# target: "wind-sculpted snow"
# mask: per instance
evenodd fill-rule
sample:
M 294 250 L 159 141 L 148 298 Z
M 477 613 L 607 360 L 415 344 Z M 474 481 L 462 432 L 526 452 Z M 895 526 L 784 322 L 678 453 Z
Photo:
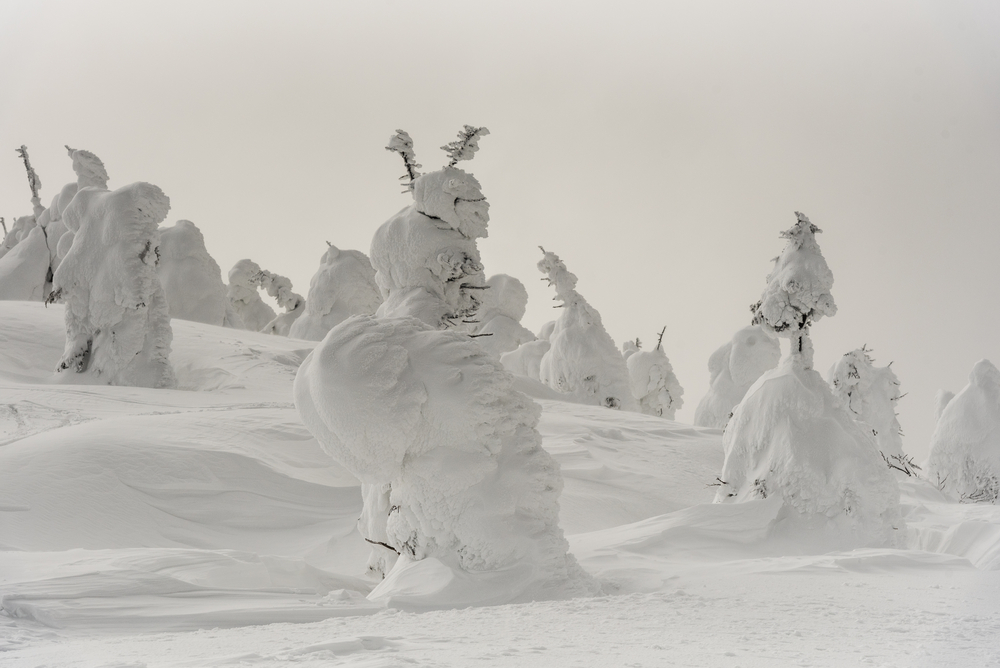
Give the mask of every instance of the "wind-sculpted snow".
M 779 498 L 783 508 L 774 530 L 793 531 L 811 528 L 833 536 L 845 546 L 899 546 L 905 539 L 905 527 L 899 511 L 899 488 L 876 449 L 875 441 L 851 417 L 816 371 L 804 368 L 790 355 L 775 369 L 766 373 L 756 382 L 734 412 L 724 434 L 725 460 L 716 497 L 717 502 L 746 502 L 754 499 Z
M 201 232 L 195 224 L 186 220 L 179 220 L 175 225 L 160 229 L 160 249 L 157 273 L 165 293 L 171 317 L 221 326 L 227 323 L 227 311 L 229 307 L 220 267 L 208 252 Z
M 708 364 L 710 375 L 710 388 L 699 404 L 695 412 L 694 423 L 700 426 L 722 428 L 726 426 L 734 409 L 742 400 L 749 389 L 763 373 L 775 367 L 780 359 L 780 347 L 777 339 L 759 325 L 751 325 L 736 332 L 731 341 L 723 345 L 711 355 Z
M 320 341 L 330 329 L 352 315 L 375 313 L 383 300 L 375 280 L 375 272 L 368 258 L 364 253 L 355 250 L 339 249 L 331 244 L 321 259 L 319 268 L 312 278 L 303 314 L 292 323 L 288 335 L 293 338 Z
M 54 291 L 66 304 L 66 348 L 57 370 L 63 374 L 80 374 L 92 383 L 168 388 L 176 382 L 168 359 L 172 337 L 166 300 L 156 272 L 159 235 L 157 227 L 169 210 L 169 200 L 158 187 L 147 183 L 135 183 L 113 191 L 85 187 L 77 193 L 62 216 L 70 234 L 74 234 L 72 245 L 56 271 L 53 280 Z
M 928 464 L 928 474 L 931 480 L 942 489 L 966 501 L 996 503 L 1000 495 L 1000 371 L 989 361 L 984 359 L 976 363 L 969 376 L 969 384 L 944 406 L 931 440 L 931 452 Z
M 380 319 L 358 315 L 335 327 L 302 365 L 295 382 L 295 401 L 305 423 L 334 458 L 369 486 L 387 485 L 388 517 L 385 529 L 389 547 L 402 556 L 376 593 L 401 605 L 423 606 L 478 601 L 495 603 L 593 592 L 593 585 L 569 554 L 558 521 L 557 499 L 561 484 L 556 465 L 540 445 L 537 405 L 512 387 L 513 379 L 495 360 L 464 334 L 438 330 L 413 318 Z M 408 572 L 437 569 L 452 576 L 433 576 L 434 583 L 419 591 L 410 590 Z M 501 574 L 510 569 L 518 573 L 514 580 Z

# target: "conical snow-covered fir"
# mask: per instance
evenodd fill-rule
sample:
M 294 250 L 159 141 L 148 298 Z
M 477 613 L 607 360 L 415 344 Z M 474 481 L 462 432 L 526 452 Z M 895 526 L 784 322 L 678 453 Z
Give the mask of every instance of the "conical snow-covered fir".
M 171 318 L 186 320 L 221 326 L 227 324 L 227 314 L 231 308 L 227 296 L 227 288 L 223 281 L 220 267 L 208 252 L 203 235 L 195 224 L 186 220 L 179 220 L 173 226 L 160 228 L 159 261 L 157 267 L 157 273 L 164 290 Z
M 781 355 L 779 342 L 771 332 L 760 325 L 751 325 L 736 332 L 731 340 L 715 351 L 709 358 L 710 388 L 697 407 L 693 424 L 704 427 L 724 428 L 728 423 L 733 411 L 760 376 L 777 365 Z
M 478 322 L 471 325 L 471 331 L 477 335 L 478 343 L 488 352 L 498 357 L 505 353 L 516 350 L 520 345 L 535 340 L 535 335 L 519 323 L 526 310 L 528 295 L 526 288 L 518 279 L 504 274 L 498 274 L 491 277 L 486 283 L 487 290 L 482 292 L 482 303 L 475 317 Z
M 638 401 L 632 396 L 628 370 L 625 360 L 612 339 L 603 326 L 600 314 L 575 290 L 577 279 L 556 254 L 542 249 L 543 257 L 537 265 L 556 292 L 555 300 L 561 300 L 563 311 L 556 321 L 549 339 L 551 345 L 540 362 L 540 381 L 558 391 L 572 395 L 577 401 L 619 409 L 633 411 L 639 411 Z
M 767 280 L 767 286 L 760 301 L 752 307 L 754 324 L 761 323 L 778 335 L 790 339 L 793 359 L 806 368 L 813 368 L 813 349 L 809 334 L 810 326 L 824 316 L 834 316 L 837 310 L 831 292 L 833 276 L 819 248 L 814 234 L 821 232 L 804 214 L 796 212 L 797 221 L 793 227 L 780 235 L 789 240 L 783 252 L 775 261 L 775 266 Z
M 234 325 L 240 328 L 252 331 L 260 331 L 277 317 L 275 310 L 261 300 L 259 290 L 264 272 L 258 264 L 249 259 L 244 259 L 237 262 L 228 273 L 228 280 L 227 297 L 232 311 L 238 320 Z
M 330 243 L 320 262 L 320 267 L 311 280 L 304 312 L 290 327 L 289 337 L 317 341 L 321 341 L 329 330 L 352 315 L 375 313 L 382 302 L 381 294 L 375 280 L 375 272 L 366 254 L 356 250 L 341 250 Z
M 761 301 L 754 308 L 761 326 L 792 339 L 791 349 L 776 368 L 764 373 L 735 409 L 723 435 L 725 458 L 716 502 L 741 502 L 770 499 L 777 513 L 771 532 L 814 531 L 817 539 L 844 548 L 863 546 L 891 546 L 901 544 L 905 528 L 899 510 L 899 487 L 881 457 L 872 436 L 854 420 L 821 376 L 811 368 L 812 348 L 807 335 L 809 324 L 820 316 L 834 314 L 831 290 L 833 277 L 814 239 L 815 227 L 800 213 L 795 227 L 782 235 L 790 241 L 771 274 Z
M 538 406 L 513 388 L 513 377 L 460 326 L 475 316 L 484 282 L 475 239 L 485 236 L 489 208 L 473 176 L 452 166 L 421 176 L 416 173 L 412 142 L 399 131 L 388 148 L 404 155 L 415 201 L 379 228 L 372 241 L 371 259 L 384 300 L 376 316 L 354 315 L 334 327 L 301 365 L 294 386 L 295 402 L 305 424 L 332 457 L 361 480 L 364 506 L 357 528 L 373 548 L 369 569 L 386 577 L 369 598 L 417 608 L 431 600 L 457 606 L 562 597 L 596 592 L 596 584 L 576 565 L 558 523 L 558 496 L 562 483 L 556 463 L 541 447 Z M 454 160 L 472 156 L 469 147 L 448 152 Z M 486 133 L 483 128 L 467 141 Z
M 66 348 L 57 370 L 63 375 L 86 374 L 91 382 L 159 388 L 174 386 L 175 378 L 168 358 L 172 336 L 166 299 L 156 273 L 159 239 L 158 226 L 169 210 L 169 200 L 159 188 L 147 183 L 135 183 L 112 191 L 90 188 L 80 189 L 63 212 L 62 219 L 74 239 L 53 277 L 53 296 L 65 301 Z
M 835 394 L 864 429 L 869 430 L 876 441 L 878 448 L 889 467 L 910 475 L 915 475 L 915 467 L 910 458 L 905 456 L 902 447 L 902 432 L 895 410 L 897 403 L 901 397 L 899 379 L 890 367 L 876 367 L 868 349 L 862 347 L 844 355 L 830 370 L 828 380 Z
M 656 347 L 653 351 L 636 350 L 629 355 L 626 360 L 633 395 L 639 402 L 641 412 L 671 420 L 673 420 L 676 412 L 683 406 L 683 390 L 662 347 L 662 331 Z
M 984 359 L 976 363 L 970 374 L 968 385 L 950 400 L 946 401 L 931 439 L 931 451 L 928 463 L 928 478 L 939 488 L 965 501 L 996 503 L 1000 497 L 1000 371 L 989 361 Z

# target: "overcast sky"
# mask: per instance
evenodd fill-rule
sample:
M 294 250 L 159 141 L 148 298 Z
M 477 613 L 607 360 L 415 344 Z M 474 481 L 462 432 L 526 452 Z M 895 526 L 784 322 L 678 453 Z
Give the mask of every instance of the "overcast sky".
M 373 230 L 410 200 L 400 189 L 401 160 L 383 149 L 396 127 L 409 131 L 426 171 L 446 162 L 440 150 L 466 122 L 491 129 L 474 161 L 461 165 L 477 175 L 491 204 L 490 237 L 480 243 L 487 273 L 509 273 L 527 284 L 531 298 L 524 324 L 534 330 L 557 314 L 536 267 L 540 244 L 562 256 L 617 343 L 637 336 L 649 343 L 666 323 L 665 348 L 687 393 L 678 418 L 689 422 L 708 385 L 707 357 L 745 324 L 797 209 L 825 231 L 818 239 L 837 280 L 833 292 L 840 311 L 813 327 L 817 368 L 823 373 L 844 352 L 867 343 L 881 365 L 891 361 L 908 395 L 899 404 L 905 448 L 922 461 L 933 426 L 933 398 L 938 387 L 960 390 L 977 359 L 1000 361 L 1000 3 L 984 1 L 690 2 L 249 2 L 57 2 L 0 0 L 0 214 L 9 219 L 31 212 L 27 183 L 14 149 L 26 143 L 42 182 L 45 205 L 74 176 L 63 145 L 92 150 L 105 161 L 114 188 L 139 180 L 158 184 L 172 200 L 168 223 L 183 218 L 197 223 L 224 272 L 244 256 L 290 278 L 303 295 L 327 242 L 367 251 Z

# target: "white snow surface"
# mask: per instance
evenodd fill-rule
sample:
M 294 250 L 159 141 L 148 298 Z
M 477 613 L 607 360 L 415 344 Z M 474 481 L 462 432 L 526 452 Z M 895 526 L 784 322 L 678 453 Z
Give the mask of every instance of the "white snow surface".
M 85 382 L 158 388 L 172 386 L 175 380 L 169 357 L 172 334 L 165 296 L 156 273 L 157 249 L 159 245 L 158 226 L 169 210 L 169 199 L 156 185 L 140 182 L 111 191 L 88 187 L 80 189 L 62 215 L 65 225 L 74 236 L 71 246 L 54 274 L 53 290 L 65 303 L 66 344 L 63 356 L 56 367 L 63 382 Z
M 166 297 L 171 318 L 193 321 L 222 326 L 227 322 L 227 311 L 231 309 L 227 297 L 227 288 L 223 281 L 220 267 L 207 250 L 203 235 L 195 224 L 186 220 L 179 220 L 172 226 L 160 228 L 159 262 L 155 268 Z
M 962 504 L 919 478 L 900 482 L 900 507 L 906 522 L 905 543 L 896 548 L 834 549 L 802 534 L 772 531 L 780 509 L 770 499 L 713 505 L 711 483 L 723 464 L 722 433 L 644 415 L 564 402 L 541 384 L 518 378 L 514 384 L 540 403 L 542 444 L 561 467 L 560 522 L 579 561 L 605 588 L 602 596 L 495 606 L 408 612 L 366 599 L 375 583 L 361 578 L 368 552 L 355 527 L 362 500 L 358 481 L 328 457 L 302 424 L 292 403 L 292 377 L 312 343 L 176 320 L 172 353 L 179 389 L 52 384 L 51 373 L 63 349 L 62 304 L 0 302 L 0 543 L 0 665 L 12 668 L 32 667 L 351 666 L 703 666 L 708 668 L 814 666 L 992 666 L 1000 664 L 1000 508 L 990 504 Z
M 640 406 L 632 393 L 628 370 L 625 360 L 603 325 L 600 315 L 576 289 L 577 279 L 556 254 L 542 250 L 544 256 L 537 265 L 557 294 L 554 299 L 561 301 L 563 310 L 547 338 L 551 345 L 540 361 L 539 379 L 551 388 L 571 396 L 577 401 L 637 412 Z
M 352 315 L 375 313 L 383 300 L 375 280 L 375 272 L 366 254 L 356 250 L 340 249 L 331 244 L 320 260 L 320 267 L 311 279 L 303 313 L 292 323 L 288 335 L 294 338 L 316 341 L 321 341 L 329 330 Z
M 708 427 L 724 428 L 728 422 L 731 414 L 750 388 L 763 373 L 777 366 L 781 353 L 778 340 L 760 325 L 751 325 L 736 332 L 731 340 L 715 351 L 709 358 L 710 388 L 697 407 L 694 419 L 696 425 Z
M 899 488 L 880 455 L 873 437 L 857 423 L 817 372 L 800 364 L 798 356 L 789 355 L 774 369 L 762 375 L 735 410 L 724 434 L 725 459 L 715 500 L 722 502 L 746 502 L 759 499 L 772 501 L 780 509 L 775 532 L 814 532 L 816 541 L 844 547 L 900 546 L 904 541 L 905 527 L 899 508 Z
M 981 360 L 972 368 L 968 385 L 944 406 L 931 440 L 931 450 L 928 462 L 928 475 L 945 491 L 967 501 L 997 503 L 1000 492 L 1000 371 L 989 360 Z

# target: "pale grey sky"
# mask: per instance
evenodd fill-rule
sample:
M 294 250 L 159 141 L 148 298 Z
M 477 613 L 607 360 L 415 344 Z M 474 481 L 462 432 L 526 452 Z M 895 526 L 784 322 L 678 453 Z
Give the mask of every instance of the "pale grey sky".
M 475 161 L 463 165 L 477 175 L 492 206 L 490 238 L 480 243 L 488 272 L 520 277 L 532 295 L 525 324 L 534 329 L 556 314 L 535 266 L 540 244 L 562 256 L 617 342 L 638 336 L 647 342 L 666 323 L 666 350 L 687 393 L 679 419 L 689 421 L 708 384 L 707 357 L 744 324 L 782 242 L 777 236 L 801 209 L 825 231 L 819 240 L 836 278 L 837 315 L 814 326 L 817 368 L 824 372 L 844 352 L 867 343 L 880 363 L 892 361 L 908 396 L 899 404 L 906 449 L 923 460 L 933 423 L 933 395 L 940 386 L 959 391 L 978 358 L 1000 362 L 1000 4 L 994 1 L 686 2 L 178 2 L 0 2 L 0 132 L 9 152 L 0 163 L 0 215 L 10 218 L 30 212 L 27 183 L 13 148 L 27 143 L 47 201 L 74 176 L 62 145 L 92 150 L 106 162 L 113 188 L 142 179 L 159 185 L 172 199 L 169 223 L 184 217 L 197 223 L 224 272 L 243 256 L 290 277 L 304 295 L 327 241 L 366 251 L 375 228 L 409 201 L 397 185 L 402 165 L 382 148 L 396 127 L 410 131 L 425 170 L 444 163 L 441 147 L 466 123 L 490 127 Z

